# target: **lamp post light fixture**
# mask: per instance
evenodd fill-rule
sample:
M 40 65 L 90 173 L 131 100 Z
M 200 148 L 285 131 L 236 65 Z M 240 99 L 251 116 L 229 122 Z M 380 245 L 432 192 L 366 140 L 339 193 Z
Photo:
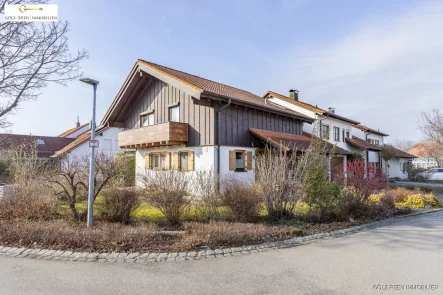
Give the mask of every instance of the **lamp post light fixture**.
M 90 158 L 89 184 L 88 203 L 87 225 L 88 227 L 92 226 L 93 222 L 93 214 L 94 192 L 94 183 L 95 161 L 95 144 L 90 144 L 91 149 Z M 88 78 L 81 78 L 80 81 L 93 86 L 93 111 L 91 125 L 91 143 L 95 143 L 96 122 L 95 124 L 96 110 L 96 92 L 99 81 Z

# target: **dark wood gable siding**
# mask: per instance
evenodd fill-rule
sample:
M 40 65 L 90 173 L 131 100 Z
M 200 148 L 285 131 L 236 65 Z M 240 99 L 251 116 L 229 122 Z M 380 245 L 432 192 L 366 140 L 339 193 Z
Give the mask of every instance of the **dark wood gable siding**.
M 214 145 L 214 110 L 210 105 L 209 99 L 196 100 L 179 88 L 169 85 L 158 79 L 154 80 L 142 95 L 141 99 L 137 103 L 125 122 L 126 129 L 140 128 L 140 113 L 154 110 L 155 124 L 165 123 L 169 121 L 169 106 L 179 103 L 180 111 L 180 122 L 189 123 L 188 136 L 188 146 L 210 145 Z
M 249 128 L 253 128 L 278 132 L 287 133 L 298 135 L 302 135 L 302 123 L 300 120 L 255 109 L 243 106 L 236 105 L 232 105 L 220 112 L 220 145 L 235 146 L 251 146 L 252 139 L 250 137 Z

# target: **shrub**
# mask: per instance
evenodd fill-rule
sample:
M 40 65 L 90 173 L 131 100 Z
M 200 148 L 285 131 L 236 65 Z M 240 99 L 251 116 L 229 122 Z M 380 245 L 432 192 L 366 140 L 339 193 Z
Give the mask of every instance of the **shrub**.
M 389 193 L 389 191 L 385 191 L 380 193 L 371 195 L 368 199 L 369 203 L 374 204 L 378 204 L 382 206 L 383 208 L 388 209 L 393 209 L 395 206 L 395 199 L 394 195 Z
M 308 168 L 307 176 L 305 185 L 307 196 L 305 201 L 309 205 L 311 213 L 319 215 L 321 219 L 325 219 L 329 218 L 330 214 L 335 211 L 340 202 L 339 198 L 340 196 L 340 187 L 336 183 L 328 181 L 328 172 L 327 163 L 311 167 Z
M 394 202 L 402 202 L 410 193 L 411 195 L 411 190 L 402 187 L 398 187 L 394 189 L 389 189 L 384 191 L 384 195 L 388 195 L 393 198 Z
M 346 168 L 346 175 L 342 165 L 336 168 L 336 172 L 337 182 L 344 186 L 352 187 L 356 191 L 358 192 L 358 196 L 361 197 L 361 202 L 366 202 L 370 195 L 379 190 L 383 188 L 386 184 L 384 180 L 384 177 L 380 168 L 374 165 L 365 165 L 364 161 L 359 160 L 349 161 L 348 160 Z
M 101 215 L 101 218 L 107 221 L 114 222 L 127 223 L 131 221 L 131 217 L 134 211 L 138 208 L 140 204 L 138 195 L 135 190 L 121 189 L 115 188 L 111 188 L 103 191 L 102 195 L 103 197 L 103 202 L 100 203 L 99 207 Z
M 435 208 L 441 208 L 442 206 L 441 202 L 432 194 L 410 194 L 412 195 L 408 195 L 402 202 L 395 203 L 399 206 L 404 206 L 414 208 L 424 208 L 428 207 Z
M 277 230 L 261 224 L 240 223 L 222 222 L 211 221 L 208 223 L 197 223 L 197 222 L 185 223 L 184 227 L 185 227 L 186 234 L 178 245 L 181 250 L 197 248 L 201 246 L 208 246 L 212 248 L 226 246 L 239 246 L 254 243 L 259 243 L 283 239 L 291 236 L 289 234 L 299 235 L 299 231 L 291 231 L 286 228 L 279 229 Z
M 225 177 L 222 182 L 221 197 L 222 205 L 228 207 L 233 218 L 238 221 L 253 221 L 259 214 L 263 198 L 261 194 L 253 184 L 241 179 L 230 177 Z
M 135 155 L 131 153 L 125 153 L 123 154 L 117 154 L 115 159 L 117 166 L 117 173 L 116 177 L 112 181 L 115 186 L 129 187 L 133 187 L 135 184 Z
M 172 244 L 178 237 L 162 235 L 158 232 L 157 225 L 142 223 L 131 226 L 114 223 L 95 222 L 95 226 L 87 229 L 83 223 L 69 222 L 62 220 L 23 222 L 18 222 L 12 223 L 0 221 L 0 244 L 21 247 L 63 250 L 97 252 L 109 252 L 132 251 L 136 249 L 141 252 L 153 250 L 164 250 Z
M 207 216 L 212 219 L 216 219 L 218 216 L 218 208 L 220 205 L 220 198 L 219 194 L 218 189 L 219 176 L 215 174 L 213 169 L 201 169 L 203 170 L 196 171 L 194 175 L 193 186 L 193 193 L 198 201 L 198 208 L 202 215 Z
M 189 207 L 190 205 L 190 200 L 188 197 L 188 189 L 190 182 L 190 174 L 184 172 L 173 170 L 161 171 L 149 172 L 139 177 L 144 183 L 146 188 L 142 194 L 148 203 L 159 210 L 167 219 L 172 224 L 180 224 L 180 218 Z
M 19 147 L 14 150 L 10 151 L 11 155 L 11 160 L 9 169 L 11 179 L 13 183 L 13 196 L 12 200 L 0 200 L 0 218 L 7 219 L 11 219 L 50 218 L 57 215 L 58 207 L 58 203 L 57 199 L 53 194 L 44 178 L 47 173 L 47 164 L 37 158 L 35 149 L 31 149 L 22 147 Z
M 297 203 L 306 197 L 306 186 L 307 172 L 314 167 L 322 167 L 318 169 L 325 169 L 326 156 L 327 143 L 316 137 L 312 137 L 309 148 L 300 154 L 295 146 L 291 152 L 272 150 L 269 148 L 263 153 L 256 156 L 256 168 L 255 172 L 257 183 L 263 192 L 265 205 L 269 216 L 273 218 L 280 218 L 293 215 L 294 210 Z
M 361 192 L 353 187 L 349 186 L 344 186 L 341 191 L 338 204 L 336 208 L 337 208 L 335 212 L 337 218 L 345 220 L 351 218 L 359 218 L 368 214 L 368 203 L 363 201 L 364 198 L 361 196 Z

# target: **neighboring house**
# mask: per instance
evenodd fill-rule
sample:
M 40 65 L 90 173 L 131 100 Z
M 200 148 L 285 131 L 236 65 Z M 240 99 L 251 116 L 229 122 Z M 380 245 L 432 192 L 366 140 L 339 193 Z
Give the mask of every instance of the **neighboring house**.
M 82 134 L 89 130 L 89 124 L 80 125 L 80 122 L 77 122 L 77 126 L 74 128 L 70 129 L 59 135 L 59 137 L 72 138 L 76 138 Z
M 359 138 L 363 138 L 366 140 L 361 140 L 359 141 L 367 144 L 361 149 L 366 150 L 369 156 L 369 159 L 378 159 L 378 160 L 384 172 L 388 166 L 388 176 L 391 178 L 404 179 L 408 179 L 408 175 L 409 167 L 411 162 L 415 157 L 415 156 L 401 150 L 393 148 L 394 152 L 394 156 L 386 162 L 380 155 L 380 151 L 381 151 L 384 144 L 384 138 L 390 135 L 368 127 L 363 125 L 355 125 L 353 131 Z
M 74 157 L 79 158 L 90 155 L 90 149 L 89 144 L 91 137 L 91 131 L 88 124 L 80 126 L 78 123 L 78 126 L 63 133 L 60 137 L 70 137 L 77 136 L 74 138 L 70 138 L 71 142 L 55 152 L 51 157 L 64 157 L 68 155 Z M 99 126 L 96 130 L 96 139 L 99 143 L 99 147 L 95 150 L 99 153 L 102 153 L 109 156 L 113 156 L 122 151 L 118 144 L 118 133 L 122 130 L 119 128 L 112 128 L 108 126 Z
M 389 135 L 367 127 L 354 120 L 341 116 L 336 113 L 334 108 L 323 109 L 313 105 L 302 102 L 299 99 L 297 90 L 289 90 L 289 97 L 272 91 L 265 93 L 262 97 L 272 102 L 281 105 L 303 114 L 315 120 L 312 125 L 304 124 L 304 131 L 313 133 L 332 144 L 351 153 L 356 152 L 360 153 L 363 157 L 365 162 L 371 165 L 376 165 L 383 168 L 389 165 L 389 177 L 395 178 L 396 177 L 404 179 L 408 177 L 406 162 L 415 157 L 399 150 L 396 150 L 395 157 L 388 161 L 390 163 L 384 163 L 379 154 L 382 146 L 384 145 L 384 137 Z M 342 163 L 338 156 L 331 160 L 332 167 L 337 166 Z
M 407 153 L 411 154 L 417 157 L 411 161 L 414 168 L 423 169 L 427 169 L 439 167 L 443 167 L 443 152 L 441 147 L 434 143 L 429 142 L 419 143 L 413 146 Z
M 45 160 L 50 159 L 53 154 L 75 140 L 72 138 L 55 137 L 43 136 L 25 135 L 11 134 L 0 134 L 0 150 L 7 150 L 14 149 L 18 147 L 23 147 L 27 152 L 31 151 L 35 148 L 36 156 L 40 159 Z
M 269 144 L 278 148 L 290 148 L 293 144 L 306 147 L 306 142 L 310 142 L 310 138 L 303 135 L 303 123 L 312 123 L 314 120 L 301 113 L 279 105 L 246 91 L 166 67 L 138 59 L 103 119 L 101 124 L 127 129 L 119 134 L 119 144 L 122 149 L 136 149 L 136 174 L 140 176 L 151 171 L 175 169 L 192 173 L 199 170 L 210 169 L 217 173 L 229 173 L 254 180 L 255 155 L 257 150 Z

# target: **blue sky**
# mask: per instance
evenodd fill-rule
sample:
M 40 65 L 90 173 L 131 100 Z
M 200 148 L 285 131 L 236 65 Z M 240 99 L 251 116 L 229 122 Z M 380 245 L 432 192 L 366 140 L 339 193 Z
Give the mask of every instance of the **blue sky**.
M 339 114 L 353 118 L 373 128 L 379 129 L 391 135 L 388 140 L 405 139 L 418 140 L 421 136 L 417 124 L 421 112 L 443 107 L 443 37 L 443 1 L 416 1 L 402 0 L 380 1 L 323 0 L 265 1 L 139 1 L 66 0 L 49 2 L 59 5 L 59 17 L 71 23 L 70 43 L 72 50 L 84 48 L 89 51 L 90 58 L 82 63 L 84 75 L 100 80 L 98 93 L 97 116 L 102 117 L 137 58 L 144 59 L 249 91 L 259 95 L 271 90 L 285 94 L 291 87 L 300 90 L 300 100 L 326 108 L 334 106 Z M 66 87 L 51 84 L 37 101 L 22 102 L 17 113 L 10 118 L 13 124 L 11 131 L 15 133 L 42 135 L 57 135 L 74 126 L 78 114 L 83 124 L 90 120 L 92 89 L 75 80 Z

